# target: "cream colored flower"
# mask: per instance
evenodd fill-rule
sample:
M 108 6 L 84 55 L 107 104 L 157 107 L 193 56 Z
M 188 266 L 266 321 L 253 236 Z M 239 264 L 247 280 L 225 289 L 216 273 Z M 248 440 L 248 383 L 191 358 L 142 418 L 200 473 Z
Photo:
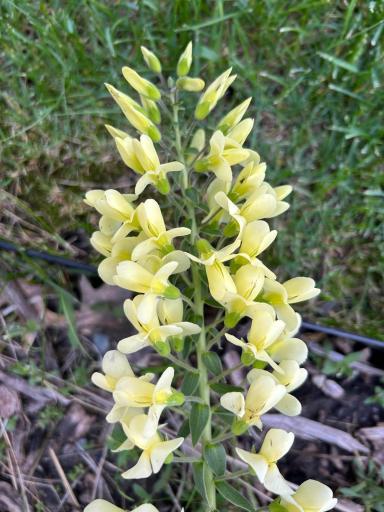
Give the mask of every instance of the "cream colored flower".
M 242 148 L 240 144 L 234 145 L 228 145 L 228 140 L 221 131 L 215 131 L 210 140 L 210 151 L 207 156 L 197 160 L 194 167 L 196 171 L 201 172 L 212 171 L 221 181 L 232 181 L 232 173 L 231 166 L 240 163 L 248 158 L 248 150 Z
M 271 375 L 276 379 L 276 382 L 285 386 L 287 393 L 275 406 L 278 411 L 288 416 L 296 416 L 300 414 L 302 408 L 298 399 L 290 393 L 302 385 L 306 379 L 308 374 L 307 370 L 299 367 L 299 364 L 294 360 L 283 360 L 278 367 Z M 253 369 L 247 374 L 247 379 L 250 384 L 253 380 L 261 375 L 270 375 L 267 371 L 259 369 Z
M 102 216 L 99 222 L 100 232 L 96 232 L 91 239 L 91 243 L 98 251 L 107 256 L 108 256 L 112 246 L 105 243 L 109 238 L 110 245 L 123 238 L 133 230 L 137 229 L 138 225 L 134 206 L 130 203 L 137 197 L 130 194 L 122 194 L 114 189 L 104 190 L 93 190 L 86 193 L 84 201 L 87 205 L 91 206 L 97 210 Z
M 243 349 L 243 354 L 242 361 L 246 364 L 252 364 L 256 360 L 265 362 L 272 366 L 277 371 L 281 371 L 278 365 L 276 364 L 268 353 L 268 348 L 279 338 L 285 327 L 284 322 L 274 319 L 274 316 L 267 312 L 258 310 L 254 313 L 251 326 L 247 336 L 247 343 L 229 334 L 224 334 L 227 340 Z
M 145 414 L 134 417 L 129 424 L 122 423 L 123 429 L 127 437 L 127 443 L 125 443 L 125 449 L 129 449 L 136 446 L 143 451 L 136 465 L 122 474 L 122 477 L 126 479 L 135 479 L 146 478 L 153 474 L 158 473 L 169 455 L 179 447 L 185 439 L 181 437 L 172 440 L 164 441 L 157 432 L 149 437 L 145 435 L 145 430 L 148 420 L 147 416 Z
M 125 512 L 124 510 L 103 499 L 96 499 L 89 504 L 85 507 L 84 512 Z M 131 510 L 131 512 L 159 512 L 158 509 L 151 504 L 144 504 Z
M 269 347 L 268 351 L 273 360 L 277 362 L 281 362 L 285 360 L 295 360 L 298 364 L 302 364 L 306 360 L 308 356 L 308 349 L 306 345 L 302 340 L 297 338 L 292 338 L 293 334 L 288 332 L 284 332 L 280 338 L 274 343 Z M 297 314 L 298 326 L 300 321 L 300 316 Z
M 293 491 L 281 474 L 277 466 L 277 461 L 286 455 L 290 449 L 294 441 L 294 434 L 291 432 L 287 432 L 281 429 L 271 429 L 267 432 L 259 452 L 255 453 L 249 452 L 239 448 L 235 449 L 240 458 L 250 466 L 255 472 L 257 477 L 267 490 L 278 495 L 285 494 L 291 494 Z
M 184 336 L 196 334 L 200 332 L 200 327 L 193 323 L 180 321 L 166 325 L 160 325 L 159 319 L 156 312 L 156 305 L 157 301 L 155 296 L 138 295 L 133 300 L 127 299 L 124 303 L 124 311 L 128 319 L 137 330 L 137 334 L 128 337 L 121 340 L 118 345 L 118 349 L 124 353 L 130 353 L 135 352 L 147 346 L 153 346 L 158 350 L 164 353 L 169 352 L 169 346 L 167 343 L 167 338 L 175 336 Z
M 245 400 L 241 392 L 230 392 L 223 395 L 220 401 L 222 407 L 228 410 L 237 416 L 238 420 L 237 424 L 234 429 L 235 433 L 240 433 L 250 426 L 257 426 L 261 431 L 262 427 L 261 417 L 278 403 L 286 393 L 286 389 L 282 384 L 277 384 L 275 379 L 271 376 L 262 375 L 253 380 L 248 391 Z
M 315 480 L 308 480 L 303 482 L 293 494 L 284 494 L 283 493 L 280 504 L 286 508 L 288 512 L 326 512 L 334 508 L 337 503 L 337 499 L 333 498 L 333 494 L 331 489 L 322 483 Z
M 126 376 L 133 376 L 134 374 L 128 361 L 125 355 L 117 350 L 111 350 L 106 352 L 102 361 L 102 369 L 104 374 L 97 372 L 93 373 L 91 378 L 93 383 L 100 388 L 110 392 L 113 392 L 119 379 Z
M 265 276 L 274 279 L 275 277 L 274 273 L 269 270 L 257 257 L 271 245 L 277 236 L 277 231 L 273 230 L 271 231 L 267 222 L 260 220 L 256 220 L 247 224 L 244 229 L 241 236 L 241 245 L 239 249 L 239 253 L 236 261 L 244 262 L 244 260 L 248 262 L 252 265 L 263 269 Z
M 189 235 L 191 231 L 190 229 L 181 227 L 168 230 L 166 228 L 159 204 L 153 199 L 148 199 L 140 204 L 137 209 L 137 215 L 139 223 L 148 239 L 137 245 L 133 251 L 133 260 L 138 260 L 140 257 L 158 249 L 164 254 L 171 253 L 174 249 L 172 242 L 174 238 Z
M 178 262 L 172 261 L 164 265 L 154 273 L 149 271 L 141 265 L 132 261 L 123 261 L 117 265 L 116 271 L 117 273 L 114 278 L 114 283 L 119 286 L 138 293 L 151 294 L 158 296 L 163 296 L 169 298 L 177 298 L 180 294 L 179 290 L 173 285 L 170 284 L 168 280 L 171 274 L 175 272 L 178 266 Z
M 242 317 L 247 316 L 252 318 L 258 311 L 264 311 L 274 316 L 273 308 L 266 304 L 255 302 L 255 300 L 259 294 L 263 286 L 264 280 L 264 268 L 253 266 L 248 264 L 239 268 L 235 274 L 230 276 L 234 285 L 234 289 L 227 287 L 219 302 L 226 308 L 225 325 L 230 328 L 234 327 L 238 323 Z M 227 283 L 232 283 L 228 279 Z M 227 285 L 224 282 L 223 286 Z
M 265 279 L 263 290 L 262 298 L 267 302 L 273 306 L 279 319 L 283 320 L 286 323 L 288 330 L 293 330 L 297 324 L 297 316 L 290 304 L 308 300 L 316 296 L 320 293 L 320 289 L 315 288 L 315 283 L 313 279 L 304 277 L 297 277 L 281 283 L 274 280 Z
M 175 161 L 164 164 L 160 164 L 158 156 L 152 141 L 147 135 L 141 135 L 140 140 L 133 139 L 132 143 L 134 152 L 144 171 L 143 174 L 136 184 L 135 190 L 135 194 L 140 195 L 149 184 L 153 184 L 161 193 L 167 194 L 169 191 L 169 185 L 167 177 L 167 174 L 173 172 L 179 172 L 183 170 L 184 166 L 182 163 Z
M 265 178 L 266 168 L 266 163 L 260 163 L 260 159 L 259 154 L 255 153 L 252 160 L 248 163 L 243 162 L 244 167 L 238 175 L 230 192 L 229 197 L 235 204 L 238 200 L 247 198 L 261 186 Z

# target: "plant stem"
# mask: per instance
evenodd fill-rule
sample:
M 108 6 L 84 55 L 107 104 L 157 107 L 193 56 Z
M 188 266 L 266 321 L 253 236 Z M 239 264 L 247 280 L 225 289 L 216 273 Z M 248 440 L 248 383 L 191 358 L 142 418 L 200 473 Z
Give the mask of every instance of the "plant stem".
M 206 334 L 204 318 L 204 301 L 202 296 L 201 281 L 199 268 L 197 262 L 192 262 L 191 266 L 192 272 L 192 279 L 194 291 L 194 298 L 195 313 L 201 318 L 201 329 L 196 348 L 197 361 L 199 376 L 199 394 L 202 401 L 210 408 L 210 390 L 208 382 L 208 373 L 203 361 L 203 354 L 207 350 L 206 341 Z M 182 146 L 178 112 L 177 96 L 176 92 L 172 95 L 173 105 L 173 116 L 175 135 L 175 144 L 178 157 L 185 166 L 182 185 L 182 192 L 185 198 L 185 191 L 188 187 L 188 170 L 186 164 Z M 206 489 L 208 502 L 205 507 L 206 512 L 216 509 L 216 492 L 214 478 L 211 469 L 207 467 Z M 187 201 L 188 214 L 191 221 L 191 245 L 194 246 L 198 235 L 197 223 L 194 208 L 190 201 Z M 211 440 L 212 436 L 211 421 L 211 414 L 202 435 L 201 441 L 203 445 Z

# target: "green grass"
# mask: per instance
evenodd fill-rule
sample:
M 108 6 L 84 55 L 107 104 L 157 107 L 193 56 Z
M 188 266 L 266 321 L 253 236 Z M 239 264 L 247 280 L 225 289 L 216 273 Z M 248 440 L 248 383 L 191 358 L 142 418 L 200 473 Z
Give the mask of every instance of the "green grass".
M 83 192 L 93 186 L 114 187 L 126 173 L 103 126 L 106 121 L 123 127 L 121 115 L 108 97 L 103 85 L 107 81 L 122 87 L 120 69 L 125 63 L 144 71 L 139 48 L 142 43 L 155 50 L 161 58 L 166 72 L 174 68 L 178 54 L 191 38 L 195 43 L 195 70 L 203 68 L 202 76 L 209 80 L 231 64 L 239 76 L 228 99 L 228 106 L 253 95 L 252 112 L 256 121 L 251 143 L 269 164 L 269 180 L 275 184 L 290 182 L 295 186 L 291 210 L 277 222 L 281 230 L 273 255 L 274 263 L 284 268 L 284 276 L 301 274 L 315 276 L 324 290 L 323 297 L 307 315 L 308 319 L 316 318 L 377 337 L 382 315 L 384 190 L 382 155 L 383 125 L 383 69 L 384 5 L 380 2 L 283 1 L 230 1 L 146 0 L 142 2 L 61 1 L 37 2 L 4 0 L 1 7 L 1 37 L 0 103 L 3 113 L 0 130 L 2 167 L 0 182 L 7 193 L 3 198 L 1 234 L 21 244 L 61 251 L 79 257 L 87 254 L 74 248 L 73 243 L 83 231 L 89 232 L 90 228 L 81 199 Z

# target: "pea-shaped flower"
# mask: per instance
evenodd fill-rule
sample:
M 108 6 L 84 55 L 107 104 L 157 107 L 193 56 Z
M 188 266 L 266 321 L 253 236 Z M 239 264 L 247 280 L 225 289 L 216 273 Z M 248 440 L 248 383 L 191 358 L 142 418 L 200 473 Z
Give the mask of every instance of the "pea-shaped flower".
M 214 109 L 218 102 L 224 95 L 226 91 L 230 86 L 236 78 L 236 75 L 231 75 L 232 68 L 230 68 L 217 77 L 217 78 L 208 86 L 206 90 L 201 96 L 196 107 L 195 112 L 195 118 L 199 120 L 203 119 Z
M 127 299 L 124 303 L 124 311 L 128 319 L 136 329 L 138 333 L 121 340 L 118 345 L 119 350 L 124 353 L 133 353 L 147 346 L 154 346 L 160 353 L 169 353 L 169 346 L 166 339 L 175 336 L 184 336 L 200 333 L 200 327 L 193 323 L 181 321 L 166 325 L 160 325 L 159 319 L 156 310 L 156 296 L 149 296 L 150 300 L 148 300 L 148 296 L 138 295 L 133 300 Z
M 216 128 L 221 131 L 225 135 L 240 122 L 244 115 L 252 99 L 251 97 L 250 97 L 234 108 L 223 117 L 219 122 Z
M 281 500 L 281 505 L 289 512 L 326 512 L 334 508 L 337 503 L 337 499 L 333 497 L 332 490 L 324 484 L 315 480 L 310 479 L 302 483 L 293 494 L 283 494 Z
M 308 373 L 306 369 L 300 368 L 298 363 L 293 360 L 283 360 L 278 367 L 277 372 L 276 370 L 271 374 L 276 380 L 276 382 L 285 386 L 287 393 L 275 406 L 276 410 L 288 416 L 295 416 L 301 413 L 301 404 L 298 399 L 290 393 L 301 386 L 307 378 Z M 256 378 L 261 375 L 271 375 L 267 371 L 259 369 L 253 369 L 248 373 L 247 378 L 248 382 L 250 383 Z
M 261 375 L 252 381 L 245 399 L 241 392 L 231 392 L 224 394 L 221 398 L 220 402 L 223 407 L 236 415 L 238 419 L 233 426 L 233 430 L 237 435 L 243 432 L 250 426 L 256 426 L 262 430 L 262 425 L 261 416 L 267 412 L 277 404 L 286 393 L 286 389 L 282 384 L 277 384 L 275 379 L 271 376 Z
M 236 451 L 240 458 L 250 466 L 255 472 L 257 477 L 267 490 L 278 495 L 294 493 L 281 474 L 277 466 L 277 461 L 283 457 L 290 449 L 294 441 L 294 434 L 291 432 L 287 432 L 281 429 L 271 429 L 267 432 L 259 452 L 255 453 L 250 452 L 236 447 Z
M 118 507 L 111 503 L 103 499 L 96 499 L 89 504 L 85 507 L 84 512 L 126 512 L 122 508 Z M 131 510 L 130 512 L 159 512 L 157 508 L 151 504 L 144 504 Z
M 234 336 L 229 334 L 225 334 L 226 339 L 235 345 L 240 346 L 243 350 L 242 360 L 244 364 L 251 364 L 256 360 L 263 361 L 271 365 L 275 370 L 280 371 L 279 367 L 268 353 L 268 347 L 276 341 L 283 331 L 285 327 L 284 322 L 274 319 L 274 316 L 267 312 L 263 311 L 258 311 L 254 313 L 251 326 L 247 336 L 247 343 L 243 340 L 239 339 Z
M 210 151 L 208 155 L 196 161 L 195 166 L 195 170 L 199 172 L 212 171 L 221 181 L 232 181 L 232 173 L 231 166 L 240 163 L 248 158 L 248 150 L 242 148 L 240 144 L 228 146 L 226 138 L 221 131 L 217 130 L 212 136 L 210 140 Z
M 165 224 L 159 204 L 153 199 L 148 199 L 140 204 L 137 209 L 137 215 L 140 226 L 147 237 L 147 239 L 136 246 L 133 252 L 133 259 L 136 260 L 154 250 L 159 249 L 164 255 L 174 250 L 172 242 L 174 238 L 189 235 L 191 231 L 189 228 L 180 227 L 167 230 Z
M 136 446 L 143 451 L 136 465 L 122 474 L 122 477 L 126 479 L 135 479 L 146 478 L 154 473 L 158 473 L 169 455 L 179 447 L 185 438 L 181 437 L 171 440 L 163 440 L 158 432 L 150 436 L 145 436 L 145 430 L 148 420 L 147 415 L 143 414 L 135 417 L 128 424 L 122 423 L 123 429 L 127 437 L 127 442 L 124 443 L 126 449 L 130 449 Z
M 113 392 L 119 380 L 123 377 L 135 376 L 126 356 L 117 350 L 111 350 L 106 352 L 102 361 L 102 369 L 104 373 L 97 372 L 93 373 L 91 378 L 93 383 L 100 388 L 110 392 Z
M 293 330 L 297 323 L 297 316 L 290 304 L 296 303 L 307 300 L 317 296 L 320 292 L 320 289 L 316 288 L 314 280 L 306 277 L 296 277 L 282 283 L 270 279 L 266 279 L 264 283 L 262 296 L 264 300 L 273 306 L 279 319 L 283 320 L 286 324 L 289 330 Z

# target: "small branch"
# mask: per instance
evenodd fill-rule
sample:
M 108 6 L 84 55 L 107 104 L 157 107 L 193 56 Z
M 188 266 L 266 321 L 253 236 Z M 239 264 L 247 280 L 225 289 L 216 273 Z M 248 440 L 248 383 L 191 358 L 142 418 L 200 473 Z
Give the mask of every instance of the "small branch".
M 217 376 L 209 381 L 209 385 L 214 384 L 218 382 L 232 373 L 237 370 L 243 367 L 244 365 L 241 363 L 238 364 L 232 368 L 230 368 L 222 372 Z

